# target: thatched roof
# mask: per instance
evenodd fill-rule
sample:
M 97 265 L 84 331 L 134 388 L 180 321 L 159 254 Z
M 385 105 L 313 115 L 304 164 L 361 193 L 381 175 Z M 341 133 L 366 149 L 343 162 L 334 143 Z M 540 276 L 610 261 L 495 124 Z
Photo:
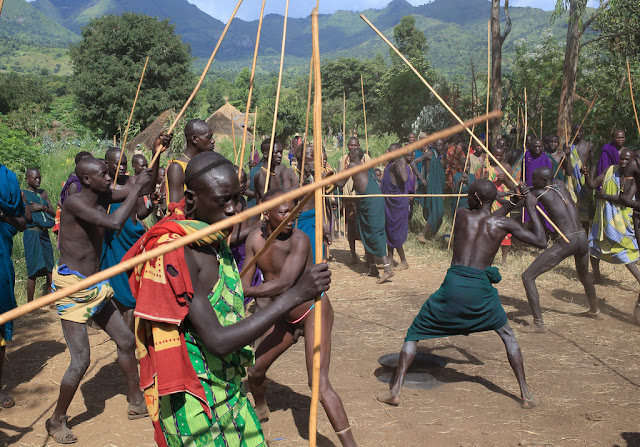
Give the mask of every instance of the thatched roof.
M 155 140 L 162 131 L 169 126 L 171 121 L 174 117 L 174 114 L 172 110 L 166 110 L 150 125 L 127 143 L 126 149 L 130 154 L 137 150 L 145 150 L 143 149 L 151 150 Z
M 235 132 L 236 137 L 243 136 L 244 120 L 244 114 L 241 112 L 228 102 L 226 102 L 225 105 L 212 114 L 206 121 L 211 126 L 214 135 L 218 135 L 231 136 Z M 250 114 L 249 126 L 251 126 L 253 120 L 251 116 L 255 114 Z M 249 131 L 247 134 L 249 139 L 253 138 L 252 134 Z M 234 128 L 232 132 L 232 119 Z

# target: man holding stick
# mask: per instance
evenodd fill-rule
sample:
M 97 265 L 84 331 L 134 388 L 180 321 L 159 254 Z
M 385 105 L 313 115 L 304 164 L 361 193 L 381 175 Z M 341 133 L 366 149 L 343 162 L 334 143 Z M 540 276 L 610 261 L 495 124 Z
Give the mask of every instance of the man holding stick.
M 112 181 L 106 162 L 88 156 L 78 162 L 75 172 L 82 183 L 82 190 L 67 199 L 61 212 L 60 263 L 53 271 L 54 289 L 60 289 L 73 284 L 99 271 L 102 247 L 105 230 L 120 231 L 135 208 L 138 198 L 153 191 L 157 179 L 158 162 L 154 169 L 145 171 L 136 177 L 135 182 L 122 189 L 110 189 Z M 63 332 L 71 355 L 71 362 L 61 382 L 59 398 L 53 414 L 45 423 L 48 433 L 56 442 L 65 444 L 77 442 L 77 438 L 67 426 L 68 417 L 66 412 L 89 365 L 90 359 L 90 345 L 88 340 L 86 323 L 92 318 L 116 343 L 118 352 L 118 361 L 127 381 L 128 419 L 135 419 L 149 415 L 140 388 L 136 359 L 134 353 L 135 343 L 134 336 L 111 300 L 114 291 L 106 280 L 92 287 L 73 294 L 56 302 L 57 311 L 61 318 Z M 170 138 L 162 135 L 155 140 L 154 152 L 168 146 Z M 111 214 L 106 213 L 110 203 L 120 201 L 126 197 L 121 206 Z
M 309 239 L 290 222 L 252 267 L 244 274 L 243 287 L 246 294 L 257 297 L 259 303 L 265 298 L 269 301 L 275 299 L 286 291 L 297 285 L 305 269 L 313 265 L 313 256 Z M 306 362 L 309 384 L 311 380 L 314 343 L 314 303 L 305 303 L 293 309 L 282 319 L 278 321 L 267 332 L 257 348 L 255 366 L 249 368 L 249 385 L 256 404 L 256 411 L 261 421 L 269 420 L 269 410 L 266 400 L 266 373 L 269 368 L 296 340 L 296 330 L 302 331 L 305 336 L 305 346 Z M 331 424 L 343 446 L 347 447 L 356 445 L 342 401 L 331 385 L 329 378 L 329 368 L 331 353 L 331 332 L 334 315 L 328 295 L 323 292 L 321 309 L 322 315 L 320 378 L 320 398 Z M 246 243 L 247 263 L 265 246 L 265 242 L 273 232 L 289 215 L 294 207 L 294 202 L 290 201 L 264 213 L 265 227 L 253 230 Z M 263 284 L 251 288 L 251 281 L 257 266 L 263 273 L 265 280 Z M 274 190 L 265 194 L 265 200 L 281 195 L 283 191 Z
M 518 381 L 521 393 L 520 404 L 523 409 L 531 409 L 539 403 L 529 390 L 526 382 L 521 352 L 498 297 L 498 291 L 491 285 L 500 281 L 501 277 L 497 268 L 491 265 L 505 235 L 509 233 L 522 241 L 541 248 L 547 246 L 543 227 L 535 210 L 537 199 L 534 195 L 528 194 L 524 203 L 532 216 L 533 231 L 526 230 L 516 221 L 505 216 L 514 206 L 506 205 L 491 214 L 492 203 L 497 198 L 497 190 L 493 182 L 483 179 L 474 182 L 469 189 L 468 200 L 471 209 L 459 209 L 455 228 L 452 264 L 442 285 L 424 304 L 407 333 L 395 374 L 388 391 L 378 397 L 379 401 L 395 406 L 399 405 L 400 393 L 406 373 L 414 358 L 419 340 L 491 330 L 495 330 L 504 342 L 508 358 Z
M 136 301 L 136 340 L 141 369 L 141 382 L 155 431 L 155 441 L 160 446 L 209 445 L 236 447 L 262 447 L 266 445 L 259 421 L 246 396 L 242 382 L 246 367 L 253 363 L 253 352 L 249 345 L 294 309 L 329 289 L 330 275 L 326 263 L 311 267 L 301 275 L 296 286 L 283 293 L 268 306 L 245 318 L 241 279 L 226 240 L 230 230 L 224 230 L 210 235 L 188 246 L 153 259 L 134 269 L 129 279 Z M 235 215 L 241 191 L 238 175 L 233 165 L 218 153 L 197 154 L 185 170 L 185 201 L 174 206 L 174 213 L 153 227 L 127 254 L 126 259 Z
M 397 250 L 400 258 L 400 263 L 395 270 L 405 270 L 409 267 L 403 247 L 408 237 L 410 204 L 409 197 L 385 197 L 385 230 L 387 238 L 387 251 L 389 260 L 393 263 L 393 256 L 394 250 Z M 409 175 L 410 169 L 405 157 L 399 157 L 387 165 L 385 169 L 381 184 L 381 190 L 383 194 L 391 195 L 408 194 L 411 187 L 409 180 Z M 401 146 L 398 142 L 389 146 L 388 152 L 398 150 Z
M 567 157 L 569 161 L 569 175 L 567 177 L 567 187 L 575 192 L 576 204 L 580 223 L 587 233 L 590 231 L 590 222 L 593 215 L 593 206 L 594 204 L 593 191 L 585 185 L 585 179 L 582 173 L 582 167 L 587 166 L 590 172 L 593 174 L 595 167 L 593 163 L 595 155 L 595 145 L 592 143 L 583 139 L 584 132 L 581 125 L 573 125 L 572 130 L 575 136 L 573 145 L 570 149 L 570 153 Z
M 270 171 L 267 170 L 269 149 L 271 146 L 271 139 L 269 137 L 261 143 L 261 148 L 264 154 L 266 150 L 266 161 L 255 174 L 253 181 L 253 189 L 257 203 L 261 203 L 263 195 L 265 194 L 265 186 L 268 177 L 268 190 L 277 189 L 282 189 L 281 169 L 281 165 L 283 153 L 283 148 L 281 142 L 276 139 L 273 144 Z

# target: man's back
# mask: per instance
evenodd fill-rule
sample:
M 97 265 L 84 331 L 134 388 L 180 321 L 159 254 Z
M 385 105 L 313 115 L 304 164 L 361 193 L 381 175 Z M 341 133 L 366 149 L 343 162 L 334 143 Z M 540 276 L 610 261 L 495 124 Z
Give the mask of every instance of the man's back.
M 460 265 L 472 267 L 482 270 L 490 266 L 502 242 L 508 231 L 504 229 L 504 225 L 509 223 L 510 219 L 502 215 L 486 213 L 480 210 L 458 209 L 457 224 L 454 231 L 454 243 L 452 265 Z
M 554 180 L 551 184 L 544 188 L 534 192 L 538 197 L 539 201 L 544 207 L 545 211 L 548 215 L 563 233 L 572 233 L 582 230 L 578 216 L 577 210 L 574 205 L 571 197 L 564 183 L 560 180 Z

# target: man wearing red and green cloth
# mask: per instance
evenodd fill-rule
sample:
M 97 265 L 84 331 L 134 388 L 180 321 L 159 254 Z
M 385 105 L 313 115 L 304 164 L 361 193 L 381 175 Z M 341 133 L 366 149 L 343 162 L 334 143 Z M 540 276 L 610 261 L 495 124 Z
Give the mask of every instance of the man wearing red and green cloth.
M 225 231 L 215 233 L 192 244 L 136 267 L 130 275 L 130 285 L 136 301 L 136 341 L 140 367 L 140 380 L 155 431 L 155 441 L 160 446 L 209 446 L 250 447 L 266 445 L 259 421 L 247 398 L 242 382 L 246 367 L 253 364 L 253 352 L 248 345 L 262 335 L 277 321 L 285 317 L 290 310 L 329 289 L 330 277 L 326 264 L 314 265 L 304 273 L 297 285 L 280 296 L 269 306 L 245 318 L 242 286 L 236 264 L 225 240 L 229 232 Z M 123 259 L 130 258 L 234 215 L 240 198 L 240 184 L 233 165 L 218 153 L 208 152 L 197 155 L 190 161 L 185 171 L 185 200 L 173 206 L 173 214 L 159 222 L 138 241 Z

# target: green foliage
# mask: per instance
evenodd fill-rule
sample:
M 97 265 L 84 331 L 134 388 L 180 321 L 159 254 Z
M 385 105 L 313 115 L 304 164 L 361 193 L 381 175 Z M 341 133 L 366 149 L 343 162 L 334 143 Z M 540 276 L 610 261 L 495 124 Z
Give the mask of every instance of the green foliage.
M 23 131 L 12 128 L 5 123 L 3 118 L 0 122 L 0 162 L 16 173 L 20 180 L 24 175 L 27 167 L 40 166 L 40 154 L 35 140 L 31 138 Z
M 17 110 L 21 107 L 36 104 L 44 108 L 48 108 L 53 99 L 53 94 L 46 88 L 42 77 L 26 76 L 21 76 L 14 73 L 6 75 L 0 75 L 0 114 L 5 114 Z
M 640 54 L 640 9 L 637 0 L 608 0 L 608 7 L 604 9 L 598 17 L 595 23 L 595 27 L 601 34 L 604 43 L 613 55 L 615 55 L 620 61 L 626 58 L 633 59 L 637 59 Z
M 293 93 L 284 91 L 281 94 L 278 110 L 275 134 L 285 147 L 290 137 L 304 129 L 306 113 L 306 101 Z M 275 107 L 275 95 L 265 95 L 258 105 L 259 111 L 257 125 L 257 133 L 261 135 L 270 135 L 272 130 Z M 311 126 L 309 131 L 311 133 Z
M 166 109 L 181 107 L 195 83 L 195 75 L 189 70 L 191 59 L 188 46 L 182 43 L 167 20 L 161 21 L 141 14 L 125 13 L 120 16 L 107 16 L 93 20 L 83 29 L 81 41 L 71 47 L 70 54 L 74 68 L 73 87 L 77 102 L 79 116 L 90 129 L 101 135 L 109 136 L 115 134 L 119 127 L 124 128 L 131 108 L 146 56 L 150 57 L 133 120 L 144 128 Z
M 32 5 L 24 0 L 5 0 L 0 17 L 0 41 L 11 39 L 15 41 L 34 45 L 40 45 L 50 47 L 63 47 L 78 40 L 77 35 L 61 26 L 41 12 L 36 10 Z
M 421 60 L 428 50 L 427 40 L 425 34 L 416 30 L 416 19 L 412 16 L 406 16 L 401 19 L 399 24 L 394 27 L 393 32 L 393 37 L 397 48 L 403 55 L 409 59 Z M 403 63 L 397 59 L 397 54 L 390 48 L 390 54 L 395 63 Z

